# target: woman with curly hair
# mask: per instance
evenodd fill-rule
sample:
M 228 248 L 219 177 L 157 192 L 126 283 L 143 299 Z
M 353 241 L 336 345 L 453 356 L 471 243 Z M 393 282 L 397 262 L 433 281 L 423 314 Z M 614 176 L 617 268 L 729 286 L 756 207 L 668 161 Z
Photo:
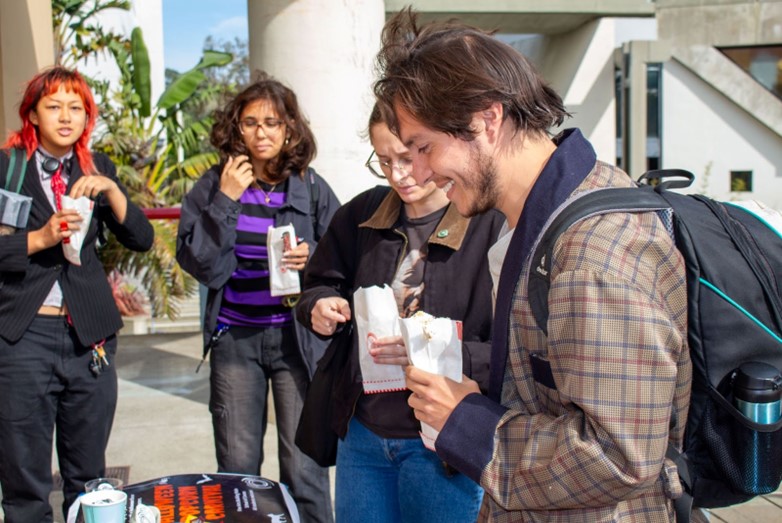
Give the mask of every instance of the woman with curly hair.
M 0 458 L 0 482 L 5 523 L 51 522 L 54 514 L 48 500 L 52 487 L 51 463 L 54 434 L 63 486 L 64 512 L 84 489 L 84 481 L 105 475 L 105 453 L 117 401 L 117 376 L 113 360 L 117 347 L 116 333 L 123 324 L 95 246 L 101 229 L 106 226 L 123 246 L 135 251 L 151 249 L 155 232 L 141 210 L 130 201 L 110 159 L 88 149 L 98 110 L 86 81 L 77 72 L 56 66 L 38 73 L 28 83 L 18 110 L 23 127 L 10 135 L 0 154 L 0 187 L 11 172 L 25 174 L 18 186 L 20 194 L 32 199 L 27 225 L 0 237 Z M 69 208 L 64 196 L 93 199 L 93 209 L 88 225 L 76 210 Z M 84 236 L 77 264 L 65 256 L 63 247 L 80 228 Z
M 264 73 L 218 112 L 210 138 L 222 159 L 201 177 L 183 201 L 177 244 L 177 258 L 182 267 L 208 288 L 204 333 L 205 351 L 211 351 L 210 403 L 219 472 L 259 474 L 264 459 L 263 440 L 267 422 L 267 394 L 271 383 L 278 432 L 280 481 L 289 487 L 304 521 L 332 521 L 328 471 L 318 466 L 295 446 L 294 438 L 308 382 L 323 349 L 295 323 L 290 300 L 270 295 L 267 231 L 269 227 L 291 224 L 302 241 L 284 255 L 282 262 L 288 269 L 302 271 L 316 242 L 324 233 L 339 202 L 329 186 L 309 165 L 317 153 L 314 137 L 299 108 L 295 93 Z

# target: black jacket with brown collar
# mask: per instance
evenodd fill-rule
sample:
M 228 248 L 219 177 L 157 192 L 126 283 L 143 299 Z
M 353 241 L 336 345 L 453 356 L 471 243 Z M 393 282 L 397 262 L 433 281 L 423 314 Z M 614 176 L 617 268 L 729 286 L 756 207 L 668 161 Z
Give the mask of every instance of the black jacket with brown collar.
M 91 221 L 81 251 L 81 266 L 71 264 L 65 259 L 61 243 L 28 256 L 28 233 L 42 228 L 54 213 L 41 184 L 36 161 L 30 160 L 20 193 L 32 197 L 33 201 L 27 227 L 10 235 L 0 237 L 0 337 L 11 343 L 18 341 L 29 326 L 55 281 L 59 281 L 78 338 L 83 345 L 95 343 L 117 332 L 122 326 L 122 321 L 103 267 L 97 255 L 96 246 L 100 222 L 106 225 L 123 246 L 135 251 L 145 251 L 151 248 L 154 237 L 153 228 L 139 207 L 128 201 L 127 214 L 123 224 L 117 221 L 106 198 L 102 196 L 96 201 Z M 114 180 L 123 192 L 127 193 L 117 178 L 115 166 L 106 155 L 93 154 L 97 172 Z M 83 174 L 77 162 L 73 160 L 66 194 Z M 9 162 L 8 152 L 3 150 L 0 154 L 0 180 L 5 178 Z
M 428 251 L 425 268 L 423 310 L 434 316 L 463 320 L 463 373 L 478 382 L 484 393 L 488 386 L 492 313 L 492 283 L 487 260 L 488 249 L 496 240 L 505 218 L 497 210 L 469 219 L 461 217 L 451 203 L 428 241 Z M 311 329 L 310 311 L 319 299 L 332 296 L 340 296 L 348 300 L 353 308 L 352 296 L 355 289 L 377 285 L 389 284 L 393 281 L 400 258 L 405 255 L 405 237 L 398 229 L 402 201 L 389 187 L 378 186 L 357 196 L 337 211 L 307 266 L 303 286 L 304 290 L 297 308 L 299 320 Z M 332 394 L 335 412 L 332 427 L 343 438 L 357 400 L 362 391 L 360 366 L 358 360 L 358 344 L 354 329 L 351 354 Z

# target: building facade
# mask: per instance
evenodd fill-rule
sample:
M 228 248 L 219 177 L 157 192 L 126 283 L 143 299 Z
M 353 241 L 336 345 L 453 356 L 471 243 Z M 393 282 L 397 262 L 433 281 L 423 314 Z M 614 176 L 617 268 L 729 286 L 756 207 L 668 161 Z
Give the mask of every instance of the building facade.
M 456 17 L 483 28 L 498 30 L 498 37 L 511 43 L 535 61 L 544 76 L 561 93 L 573 117 L 566 125 L 580 127 L 595 146 L 601 159 L 620 165 L 635 177 L 652 168 L 684 168 L 697 175 L 693 189 L 723 200 L 756 198 L 782 210 L 782 0 L 598 0 L 589 2 L 517 0 L 513 1 L 421 0 L 412 3 L 424 19 Z M 363 132 L 372 102 L 373 62 L 384 20 L 411 2 L 407 0 L 355 0 L 348 5 L 327 0 L 248 0 L 250 68 L 264 69 L 294 88 L 318 138 L 319 154 L 314 166 L 329 180 L 343 202 L 375 182 L 363 173 L 363 162 L 370 150 Z M 0 0 L 0 127 L 4 132 L 17 126 L 15 108 L 22 85 L 35 71 L 53 62 L 49 0 Z M 162 31 L 160 0 L 136 0 L 136 11 L 145 15 L 131 20 L 143 26 L 151 56 L 161 57 Z

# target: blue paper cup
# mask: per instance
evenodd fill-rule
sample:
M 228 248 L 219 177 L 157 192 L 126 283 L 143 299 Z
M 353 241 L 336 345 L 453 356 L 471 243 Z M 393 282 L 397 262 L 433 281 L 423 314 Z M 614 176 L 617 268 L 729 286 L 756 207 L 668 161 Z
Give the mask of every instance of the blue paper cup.
M 85 523 L 124 523 L 125 521 L 127 494 L 119 490 L 98 490 L 81 495 L 79 499 L 84 518 Z

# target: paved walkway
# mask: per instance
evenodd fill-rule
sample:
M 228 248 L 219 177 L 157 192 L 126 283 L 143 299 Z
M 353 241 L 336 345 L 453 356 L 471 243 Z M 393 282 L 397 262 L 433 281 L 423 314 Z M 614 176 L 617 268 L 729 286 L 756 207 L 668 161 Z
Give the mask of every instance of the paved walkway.
M 122 336 L 116 361 L 119 375 L 119 399 L 115 421 L 107 454 L 107 465 L 132 483 L 173 474 L 208 472 L 216 470 L 210 416 L 208 410 L 209 367 L 205 364 L 197 375 L 195 371 L 201 356 L 201 335 L 192 333 L 132 336 Z M 712 513 L 711 521 L 730 523 L 763 523 L 782 521 L 782 489 L 775 494 L 759 498 L 741 506 L 717 510 Z M 279 480 L 276 437 L 276 428 L 272 411 L 265 444 L 266 460 L 261 475 L 273 480 Z M 62 494 L 57 491 L 51 496 L 57 522 L 63 521 L 59 510 Z
M 195 371 L 201 356 L 201 334 L 121 336 L 115 364 L 119 374 L 119 399 L 113 428 L 107 452 L 107 467 L 131 483 L 179 473 L 214 472 L 216 467 L 210 415 L 208 409 L 209 381 L 209 366 L 205 364 L 197 375 Z M 279 480 L 275 423 L 272 412 L 265 443 L 266 459 L 261 475 L 273 480 Z M 54 491 L 51 498 L 57 523 L 64 521 L 60 510 L 62 496 L 60 491 Z M 52 471 L 58 471 L 56 461 Z

